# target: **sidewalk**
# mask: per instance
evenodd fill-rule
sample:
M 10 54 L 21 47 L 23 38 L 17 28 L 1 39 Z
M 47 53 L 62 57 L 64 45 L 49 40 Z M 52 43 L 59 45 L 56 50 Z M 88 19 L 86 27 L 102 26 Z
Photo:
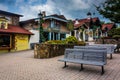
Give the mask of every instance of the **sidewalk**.
M 106 66 L 105 64 L 105 74 L 101 76 L 101 67 L 97 66 L 88 65 L 84 65 L 84 70 L 80 72 L 79 70 L 80 68 L 80 64 L 78 64 L 68 63 L 69 67 L 68 67 L 64 69 L 62 68 L 64 65 L 64 63 L 58 61 L 59 58 L 63 58 L 63 56 L 56 57 L 47 59 L 37 59 L 33 58 L 34 56 L 34 51 L 32 50 L 28 50 L 30 51 L 24 51 L 20 52 L 0 54 L 0 80 L 120 80 L 120 54 L 113 54 L 113 58 L 111 61 L 108 57 L 108 61 Z

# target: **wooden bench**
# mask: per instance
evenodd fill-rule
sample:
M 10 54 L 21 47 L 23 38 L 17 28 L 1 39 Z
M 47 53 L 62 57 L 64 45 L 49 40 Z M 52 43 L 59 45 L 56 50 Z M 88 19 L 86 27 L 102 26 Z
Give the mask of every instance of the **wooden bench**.
M 95 50 L 107 50 L 107 54 L 109 54 L 108 50 L 110 49 L 105 47 L 94 46 L 90 45 L 92 46 L 74 46 L 74 49 L 82 49 Z M 112 54 L 110 54 L 110 59 L 112 59 Z
M 106 48 L 107 50 L 107 54 L 110 54 L 110 59 L 112 59 L 112 54 L 113 54 L 116 47 L 115 45 L 111 44 L 95 44 L 93 45 L 89 45 L 87 46 L 95 47 Z
M 65 58 L 61 59 L 58 60 L 64 62 L 64 67 L 63 68 L 67 67 L 67 64 L 66 63 L 68 62 L 81 64 L 81 69 L 79 70 L 83 70 L 83 64 L 93 65 L 100 66 L 101 66 L 102 71 L 101 74 L 104 74 L 104 66 L 107 62 L 106 58 L 107 54 L 107 51 L 105 50 L 92 50 L 78 49 L 66 49 L 65 52 L 64 57 Z
M 102 47 L 90 46 L 74 46 L 74 49 L 84 49 L 97 50 L 107 50 L 107 48 Z

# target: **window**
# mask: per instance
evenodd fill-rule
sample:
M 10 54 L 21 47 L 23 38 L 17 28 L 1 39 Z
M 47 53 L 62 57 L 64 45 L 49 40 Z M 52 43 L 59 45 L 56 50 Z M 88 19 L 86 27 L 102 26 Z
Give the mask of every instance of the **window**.
M 5 29 L 5 22 L 1 22 L 1 29 Z
M 66 34 L 60 34 L 60 40 L 64 40 L 66 38 Z
M 4 34 L 0 35 L 0 49 L 6 49 L 4 48 L 9 49 L 11 48 L 11 35 L 7 35 L 5 34 L 3 35 Z

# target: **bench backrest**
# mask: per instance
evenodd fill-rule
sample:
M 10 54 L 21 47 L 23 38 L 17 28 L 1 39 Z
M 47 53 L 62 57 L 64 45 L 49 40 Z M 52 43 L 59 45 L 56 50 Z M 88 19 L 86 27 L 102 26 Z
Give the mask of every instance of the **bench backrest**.
M 107 50 L 107 48 L 102 47 L 90 46 L 74 46 L 74 49 L 86 49 L 99 50 Z
M 96 61 L 101 62 L 105 62 L 106 64 L 106 60 L 107 52 L 106 50 L 93 50 L 79 49 L 67 49 L 65 50 L 65 54 L 64 58 L 74 60 L 79 60 L 92 61 L 90 62 L 94 61 L 92 62 Z
M 94 45 L 89 45 L 87 46 L 99 47 L 103 48 L 107 48 L 107 53 L 110 54 L 114 53 L 115 46 L 113 45 L 108 45 L 100 44 L 96 44 Z

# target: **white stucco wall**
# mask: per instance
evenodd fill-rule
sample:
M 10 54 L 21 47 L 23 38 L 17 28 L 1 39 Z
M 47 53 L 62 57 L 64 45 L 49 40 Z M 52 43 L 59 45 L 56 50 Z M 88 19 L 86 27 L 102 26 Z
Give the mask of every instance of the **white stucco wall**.
M 35 30 L 28 30 L 34 34 L 35 35 L 31 35 L 30 38 L 29 43 L 29 47 L 30 49 L 30 44 L 33 43 L 39 43 L 39 31 Z
M 72 35 L 70 34 L 72 33 L 67 33 L 66 36 L 66 38 Z

